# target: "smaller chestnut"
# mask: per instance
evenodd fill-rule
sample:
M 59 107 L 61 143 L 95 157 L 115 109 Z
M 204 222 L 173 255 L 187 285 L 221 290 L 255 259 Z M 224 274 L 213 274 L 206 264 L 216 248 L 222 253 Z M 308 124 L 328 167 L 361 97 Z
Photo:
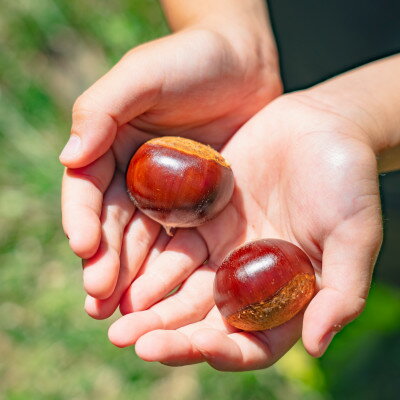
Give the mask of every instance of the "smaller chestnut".
M 195 227 L 213 218 L 224 209 L 232 196 L 234 185 L 233 173 L 230 167 L 223 157 L 211 147 L 189 139 L 178 137 L 159 137 L 148 141 L 139 148 L 130 160 L 126 175 L 127 190 L 131 199 L 140 210 L 154 220 L 163 225 L 169 235 L 174 227 Z
M 245 244 L 231 252 L 225 259 L 217 271 L 214 283 L 214 296 L 215 302 L 224 319 L 231 325 L 239 329 L 247 331 L 253 331 L 271 329 L 288 321 L 303 309 L 315 294 L 315 276 L 313 267 L 308 257 L 300 248 L 289 242 L 277 239 L 264 239 Z

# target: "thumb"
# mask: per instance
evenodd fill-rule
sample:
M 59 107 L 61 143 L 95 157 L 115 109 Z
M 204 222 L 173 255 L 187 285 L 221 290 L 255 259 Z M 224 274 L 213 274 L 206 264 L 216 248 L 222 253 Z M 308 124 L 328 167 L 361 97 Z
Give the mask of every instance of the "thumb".
M 147 50 L 151 45 L 133 50 L 126 55 L 106 74 L 80 96 L 73 106 L 71 135 L 60 156 L 60 160 L 66 167 L 75 168 L 86 166 L 104 154 L 111 146 L 115 138 L 118 128 L 149 109 L 154 104 L 161 85 L 161 71 L 148 67 L 157 64 L 153 62 L 154 52 Z
M 356 217 L 343 222 L 329 235 L 324 244 L 321 289 L 308 306 L 304 316 L 303 325 L 303 342 L 306 349 L 311 355 L 318 357 L 323 355 L 335 334 L 347 324 L 356 318 L 363 310 L 370 286 L 374 264 L 381 244 L 382 234 L 382 227 L 378 204 L 374 204 Z

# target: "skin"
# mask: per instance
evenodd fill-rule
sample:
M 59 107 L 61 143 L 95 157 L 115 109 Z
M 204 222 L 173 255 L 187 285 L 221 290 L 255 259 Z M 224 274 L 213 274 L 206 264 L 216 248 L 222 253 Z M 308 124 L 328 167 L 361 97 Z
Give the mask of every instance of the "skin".
M 301 335 L 301 316 L 276 329 L 255 334 L 235 332 L 225 325 L 213 306 L 212 285 L 215 268 L 230 249 L 246 241 L 262 237 L 275 237 L 289 240 L 303 248 L 312 259 L 319 281 L 320 291 L 305 311 L 303 329 L 303 343 L 311 355 L 318 356 L 324 352 L 333 333 L 361 313 L 368 291 L 373 265 L 382 238 L 376 155 L 396 169 L 397 163 L 392 151 L 397 147 L 398 93 L 393 83 L 399 67 L 399 57 L 390 59 L 383 65 L 378 63 L 304 92 L 280 97 L 243 125 L 257 111 L 281 92 L 274 49 L 269 39 L 265 42 L 266 53 L 251 45 L 254 36 L 236 35 L 228 27 L 217 31 L 215 21 L 207 20 L 202 27 L 195 17 L 194 24 L 171 36 L 142 46 L 129 53 L 106 75 L 78 99 L 73 112 L 72 145 L 59 157 L 67 168 L 64 176 L 62 200 L 64 229 L 76 254 L 84 259 L 84 284 L 87 291 L 86 311 L 95 318 L 107 318 L 119 306 L 125 315 L 110 328 L 110 341 L 119 346 L 136 345 L 136 351 L 142 359 L 176 365 L 205 361 L 221 370 L 244 370 L 267 367 L 283 355 Z M 196 229 L 179 230 L 172 239 L 167 238 L 158 225 L 133 208 L 125 192 L 123 173 L 134 150 L 144 141 L 161 134 L 186 135 L 223 149 L 223 155 L 231 162 L 237 185 L 232 202 L 216 219 Z M 365 82 L 369 82 L 372 101 L 361 104 L 358 99 L 367 99 Z M 177 293 L 164 299 L 169 292 L 182 283 Z M 247 29 L 257 36 L 253 19 Z M 163 59 L 162 72 L 155 67 Z
M 321 356 L 335 333 L 361 313 L 368 295 L 373 268 L 381 244 L 382 228 L 377 171 L 377 155 L 384 160 L 388 144 L 399 146 L 400 136 L 397 127 L 399 96 L 391 81 L 400 65 L 400 57 L 396 56 L 367 66 L 306 91 L 283 96 L 268 105 L 237 132 L 222 152 L 232 164 L 237 186 L 232 202 L 217 218 L 193 231 L 186 231 L 169 242 L 168 246 L 187 235 L 186 249 L 171 262 L 168 248 L 145 266 L 146 270 L 131 286 L 121 302 L 121 311 L 127 314 L 112 325 L 109 332 L 110 339 L 115 345 L 123 347 L 134 344 L 138 355 L 146 361 L 159 361 L 171 365 L 180 365 L 206 361 L 216 369 L 234 371 L 264 368 L 274 363 L 297 341 L 301 333 L 305 348 L 312 356 Z M 224 324 L 213 303 L 212 285 L 215 268 L 227 252 L 241 243 L 264 237 L 275 237 L 288 240 L 300 246 L 311 258 L 317 276 L 319 291 L 307 308 L 304 314 L 281 326 L 268 331 L 253 333 L 238 332 Z M 189 264 L 201 248 L 201 241 L 209 263 L 200 267 L 200 262 Z M 368 82 L 372 97 L 360 103 L 361 90 L 365 96 Z M 181 288 L 171 296 L 164 298 L 172 288 L 182 282 Z M 258 174 L 254 174 L 254 160 L 264 160 L 256 165 Z M 188 279 L 177 279 L 188 275 L 188 270 L 193 271 Z M 360 78 L 364 78 L 364 85 L 357 86 Z M 196 246 L 188 250 L 190 240 Z
M 162 135 L 182 135 L 221 148 L 239 127 L 266 104 L 281 93 L 282 88 L 279 76 L 276 49 L 266 21 L 266 13 L 260 0 L 233 1 L 228 24 L 214 19 L 214 15 L 221 14 L 226 1 L 197 4 L 190 2 L 181 5 L 179 16 L 170 15 L 172 23 L 183 29 L 172 35 L 138 47 L 126 54 L 116 66 L 79 97 L 73 108 L 71 138 L 59 159 L 67 167 L 63 179 L 62 200 L 63 226 L 72 250 L 84 260 L 84 286 L 89 295 L 98 299 L 119 299 L 124 289 L 116 284 L 123 262 L 120 257 L 122 240 L 126 235 L 126 226 L 132 226 L 131 240 L 147 246 L 155 241 L 160 229 L 138 214 L 124 193 L 123 176 L 131 156 L 144 141 Z M 173 2 L 166 1 L 167 13 L 171 15 Z M 189 22 L 183 24 L 183 9 Z M 205 17 L 206 5 L 211 18 Z M 114 308 L 119 303 L 113 300 Z M 238 29 L 230 29 L 237 25 Z

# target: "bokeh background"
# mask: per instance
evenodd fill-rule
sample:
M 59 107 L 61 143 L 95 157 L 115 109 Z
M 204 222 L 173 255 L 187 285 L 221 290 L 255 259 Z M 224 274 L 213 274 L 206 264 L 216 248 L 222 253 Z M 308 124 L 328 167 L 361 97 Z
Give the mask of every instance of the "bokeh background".
M 225 373 L 215 371 L 206 365 L 172 368 L 158 364 L 145 363 L 136 356 L 132 348 L 121 350 L 108 343 L 107 331 L 110 321 L 94 321 L 84 314 L 80 261 L 71 254 L 60 224 L 59 191 L 62 169 L 58 162 L 58 155 L 68 136 L 72 103 L 79 94 L 104 73 L 131 47 L 169 32 L 156 0 L 39 0 L 1 0 L 0 7 L 0 321 L 0 399 L 20 400 L 69 399 L 150 399 L 175 400 L 210 399 L 214 400 L 275 399 L 281 400 L 380 399 L 397 399 L 400 391 L 400 298 L 399 281 L 400 203 L 399 173 L 381 176 L 386 238 L 366 309 L 362 316 L 337 335 L 326 355 L 318 360 L 307 356 L 300 343 L 272 368 L 257 372 Z

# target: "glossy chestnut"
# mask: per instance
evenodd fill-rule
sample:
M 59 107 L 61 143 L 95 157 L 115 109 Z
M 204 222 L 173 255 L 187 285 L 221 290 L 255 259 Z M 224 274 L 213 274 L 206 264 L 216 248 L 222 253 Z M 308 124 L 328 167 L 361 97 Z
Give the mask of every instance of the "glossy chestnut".
M 129 164 L 126 175 L 127 189 L 131 199 L 141 211 L 164 226 L 169 235 L 174 227 L 192 227 L 197 226 L 214 217 L 227 205 L 233 193 L 234 183 L 232 170 L 223 157 L 215 150 L 210 147 L 192 140 L 178 137 L 161 137 L 147 141 L 136 151 Z
M 315 294 L 315 274 L 310 260 L 302 250 L 293 244 L 280 239 L 264 239 L 248 243 L 236 249 L 227 256 L 217 271 L 214 284 L 214 294 L 215 302 L 225 320 L 231 325 L 239 329 L 250 331 L 271 329 L 288 321 L 303 309 Z

